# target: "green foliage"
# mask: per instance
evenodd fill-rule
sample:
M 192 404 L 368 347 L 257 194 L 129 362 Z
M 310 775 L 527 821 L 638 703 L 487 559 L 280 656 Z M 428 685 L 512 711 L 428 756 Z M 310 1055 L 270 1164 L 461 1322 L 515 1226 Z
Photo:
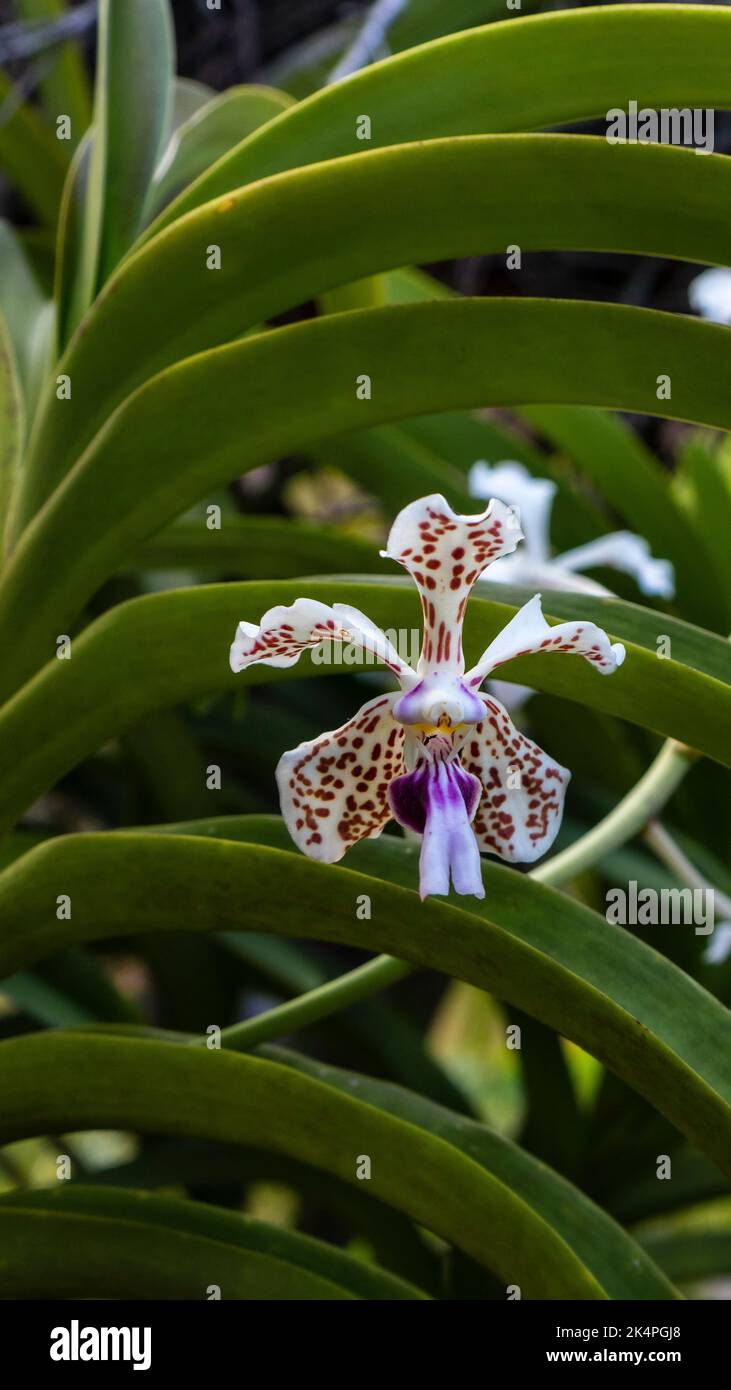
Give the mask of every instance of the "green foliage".
M 719 922 L 726 913 L 731 691 L 730 492 L 730 330 L 683 314 L 576 298 L 460 297 L 423 267 L 507 251 L 617 253 L 718 266 L 729 263 L 730 157 L 558 132 L 636 97 L 643 106 L 731 108 L 731 13 L 716 5 L 616 5 L 510 18 L 491 0 L 408 5 L 388 36 L 394 55 L 343 81 L 319 87 L 354 32 L 348 18 L 329 33 L 332 63 L 288 55 L 293 90 L 249 84 L 220 93 L 176 76 L 168 0 L 100 0 L 93 103 L 79 47 L 64 40 L 26 101 L 0 73 L 0 167 L 41 229 L 0 225 L 0 1139 L 29 1164 L 29 1187 L 0 1171 L 0 1297 L 205 1298 L 209 1279 L 235 1299 L 396 1299 L 503 1298 L 509 1284 L 536 1299 L 667 1299 L 729 1268 L 726 1209 L 686 1216 L 727 1191 L 730 1118 L 728 967 L 688 924 L 620 929 L 604 917 L 606 885 L 635 876 L 652 889 L 716 887 Z M 417 594 L 378 554 L 390 518 L 413 498 L 438 491 L 459 511 L 474 511 L 467 474 L 474 460 L 515 460 L 556 484 L 554 547 L 562 550 L 625 526 L 675 566 L 675 599 L 643 602 L 622 578 L 615 595 L 546 592 L 547 621 L 590 620 L 626 645 L 626 663 L 607 681 L 575 658 L 522 657 L 503 674 L 539 692 L 523 721 L 575 774 L 558 853 L 530 873 L 484 861 L 485 898 L 418 901 L 416 844 L 391 834 L 356 846 L 342 865 L 316 863 L 296 851 L 274 809 L 273 767 L 283 751 L 344 720 L 382 685 L 383 672 L 315 664 L 231 674 L 226 656 L 236 623 L 302 596 L 357 606 L 388 630 L 419 626 Z M 464 636 L 475 659 L 534 591 L 483 583 L 472 598 Z M 71 1182 L 54 1191 L 31 1175 L 57 1133 L 80 1141 Z M 128 1160 L 88 1162 L 83 1155 L 110 1128 L 131 1136 Z M 36 23 L 63 15 L 62 0 L 18 0 L 18 18 Z M 285 1189 L 287 1214 L 257 1213 L 261 1177 Z M 672 421 L 659 455 L 626 414 Z M 470 1041 L 465 998 L 478 1009 L 478 1047 Z M 507 1055 L 506 1027 L 522 1026 L 522 1047 Z M 297 1049 L 256 1045 L 289 1032 Z M 672 1159 L 673 1182 L 657 1179 L 659 1157 Z M 71 139 L 55 138 L 60 114 L 71 116 Z

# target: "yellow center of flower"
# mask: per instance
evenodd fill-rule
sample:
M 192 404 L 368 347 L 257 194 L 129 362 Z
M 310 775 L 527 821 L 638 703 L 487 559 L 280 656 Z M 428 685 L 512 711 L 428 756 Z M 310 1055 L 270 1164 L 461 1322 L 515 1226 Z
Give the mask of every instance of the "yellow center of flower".
M 426 735 L 436 735 L 451 736 L 466 727 L 463 723 L 456 724 L 452 724 L 447 715 L 442 715 L 438 724 L 422 723 L 418 723 L 412 726 L 417 731 Z

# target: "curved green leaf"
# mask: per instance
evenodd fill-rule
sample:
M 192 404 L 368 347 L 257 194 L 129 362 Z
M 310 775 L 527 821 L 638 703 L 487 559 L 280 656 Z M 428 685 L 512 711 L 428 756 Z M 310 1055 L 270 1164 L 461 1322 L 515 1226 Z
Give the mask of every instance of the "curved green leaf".
M 224 1299 L 326 1299 L 413 1300 L 426 1295 L 399 1278 L 361 1262 L 316 1239 L 208 1205 L 121 1189 L 68 1185 L 59 1190 L 14 1193 L 0 1197 L 0 1296 L 19 1298 L 206 1298 L 209 1284 L 217 1284 Z
M 292 577 L 317 571 L 379 573 L 383 567 L 374 545 L 337 527 L 312 524 L 290 517 L 252 515 L 234 516 L 224 518 L 220 530 L 209 530 L 202 519 L 199 523 L 181 523 L 162 531 L 121 564 L 124 569 L 193 569 L 238 574 L 264 579 L 274 573 L 280 578 Z
M 215 1193 L 216 1189 L 243 1191 L 253 1183 L 276 1183 L 287 1187 L 317 1209 L 334 1214 L 339 1224 L 356 1236 L 362 1236 L 374 1252 L 377 1263 L 411 1285 L 434 1296 L 439 1292 L 437 1257 L 410 1219 L 367 1193 L 365 1182 L 355 1186 L 293 1158 L 259 1149 L 228 1144 L 182 1144 L 175 1139 L 150 1139 L 144 1141 L 135 1159 L 83 1177 L 85 1184 L 98 1186 L 115 1185 L 137 1189 L 166 1189 L 180 1187 Z
M 699 435 L 691 436 L 679 452 L 673 490 L 679 506 L 700 539 L 700 546 L 707 562 L 702 565 L 703 578 L 707 588 L 714 590 L 714 598 L 724 615 L 725 631 L 731 627 L 731 557 L 727 540 L 731 532 L 731 452 L 727 441 L 722 448 L 711 449 Z
M 95 956 L 81 948 L 72 948 L 56 954 L 36 966 L 21 985 L 24 1009 L 31 1017 L 50 1026 L 68 1026 L 72 1021 L 72 1010 L 77 1012 L 76 1022 L 114 1022 L 139 1023 L 141 1014 L 128 997 L 120 993 Z M 6 986 L 18 1003 L 17 974 Z
M 54 280 L 54 297 L 56 305 L 56 347 L 58 356 L 65 347 L 73 327 L 74 295 L 81 269 L 80 260 L 84 246 L 85 211 L 89 194 L 89 178 L 94 137 L 94 131 L 91 127 L 80 141 L 70 165 L 64 186 L 58 220 Z
M 444 7 L 443 0 L 423 0 L 416 6 L 406 3 L 389 27 L 387 35 L 388 48 L 395 52 L 422 44 L 445 35 L 504 18 L 504 0 L 452 0 L 448 8 Z M 541 0 L 523 0 L 526 9 L 534 9 Z
M 361 999 L 328 1018 L 332 1037 L 348 1039 L 356 1038 L 368 1057 L 377 1058 L 376 1064 L 387 1076 L 462 1114 L 470 1108 L 459 1088 L 425 1049 L 419 1025 L 403 1008 L 379 995 Z M 216 940 L 231 960 L 248 967 L 245 978 L 250 985 L 252 966 L 256 983 L 263 978 L 266 987 L 273 985 L 275 994 L 291 1001 L 292 997 L 337 981 L 340 977 L 336 968 L 326 968 L 300 945 L 265 935 L 220 932 Z M 193 824 L 209 826 L 206 821 Z
M 11 80 L 4 72 L 0 72 L 0 168 L 44 224 L 53 227 L 57 218 L 68 161 L 64 142 L 58 140 L 37 111 L 20 100 Z
M 580 1158 L 585 1148 L 586 1120 L 579 1101 L 560 1036 L 514 1006 L 509 1013 L 509 1025 L 517 1024 L 520 1030 L 520 1061 L 526 1104 L 523 1120 L 516 1136 L 521 1146 L 566 1176 L 575 1177 L 580 1169 Z
M 82 1006 L 67 997 L 52 984 L 30 972 L 19 972 L 5 981 L 4 992 L 19 1011 L 38 1023 L 51 1027 L 71 1026 L 93 1022 L 95 1017 Z
M 20 522 L 27 521 L 116 406 L 141 383 L 175 361 L 242 335 L 246 330 L 325 291 L 399 265 L 497 251 L 516 241 L 524 249 L 600 249 L 655 254 L 719 263 L 731 262 L 731 237 L 716 209 L 731 201 L 731 160 L 722 156 L 696 157 L 693 151 L 660 146 L 611 146 L 602 139 L 554 135 L 476 137 L 397 147 L 297 170 L 241 189 L 196 210 L 126 262 L 69 347 L 60 367 L 73 381 L 72 397 L 59 401 L 50 385 L 29 463 L 29 481 Z M 220 247 L 221 269 L 208 269 L 208 247 Z M 651 379 L 664 369 L 661 358 Z
M 1 540 L 7 518 L 10 499 L 16 480 L 22 447 L 23 423 L 23 403 L 15 356 L 4 316 L 0 310 L 0 556 L 2 552 Z
M 638 437 L 623 421 L 593 408 L 552 405 L 524 407 L 517 413 L 562 449 L 637 532 L 648 539 L 655 553 L 673 561 L 677 596 L 686 617 L 728 632 L 723 616 L 723 604 L 698 557 L 704 545 L 704 528 L 700 522 L 689 532 L 689 521 L 671 488 L 667 473 Z M 585 504 L 577 532 L 561 537 L 567 498 L 565 481 L 544 455 L 537 458 L 523 440 L 502 439 L 493 422 L 463 416 L 433 416 L 406 424 L 405 431 L 447 456 L 464 469 L 483 456 L 494 463 L 501 458 L 521 458 L 537 476 L 551 476 L 559 490 L 552 516 L 552 532 L 556 550 L 566 549 L 606 530 L 606 524 L 597 528 Z M 415 302 L 452 297 L 452 291 L 424 272 L 403 271 L 383 277 L 389 302 Z M 711 468 L 699 460 L 700 477 L 712 485 Z M 571 511 L 578 511 L 574 494 Z
M 474 501 L 469 497 L 464 478 L 448 457 L 443 458 L 414 439 L 401 426 L 385 425 L 314 445 L 308 451 L 309 457 L 321 466 L 338 468 L 365 490 L 378 498 L 382 508 L 394 514 L 413 499 L 436 491 L 449 496 L 456 510 L 469 514 L 474 508 Z
M 116 606 L 73 642 L 70 661 L 52 661 L 0 711 L 0 829 L 7 829 L 27 805 L 84 757 L 155 710 L 178 705 L 198 695 L 269 681 L 338 673 L 343 667 L 313 664 L 306 655 L 290 670 L 255 667 L 237 676 L 230 671 L 227 652 L 238 620 L 257 621 L 269 607 L 307 595 L 329 603 L 340 600 L 364 609 L 384 629 L 409 631 L 419 626 L 419 602 L 413 586 L 303 580 L 214 585 L 147 596 Z M 506 666 L 504 676 L 592 706 L 679 739 L 729 765 L 728 727 L 731 705 L 731 647 L 721 639 L 673 619 L 618 601 L 553 595 L 555 616 L 593 619 L 627 643 L 628 656 L 621 670 L 605 680 L 581 661 L 538 654 Z M 500 601 L 476 596 L 471 602 L 466 633 L 468 653 L 477 657 L 514 613 L 502 600 L 512 595 L 500 593 Z M 659 660 L 656 644 L 659 636 L 670 638 L 672 657 Z
M 656 1172 L 648 1173 L 638 1181 L 621 1184 L 616 1191 L 604 1194 L 603 1203 L 622 1224 L 632 1224 L 654 1217 L 678 1213 L 684 1208 L 696 1207 L 700 1204 L 729 1196 L 729 1183 L 707 1159 L 686 1145 L 672 1155 L 672 1182 L 658 1183 Z
M 363 21 L 362 16 L 345 12 L 343 18 L 292 45 L 264 69 L 265 77 L 276 84 L 283 82 L 296 97 L 308 96 L 328 81 L 337 61 L 354 38 Z M 389 26 L 385 46 L 389 53 L 396 53 L 442 36 L 505 17 L 505 0 L 451 0 L 448 7 L 440 0 L 420 0 L 417 6 L 405 1 L 404 7 Z M 540 0 L 521 0 L 521 12 L 527 12 L 539 7 Z
M 175 196 L 217 160 L 248 135 L 292 105 L 292 98 L 271 88 L 258 86 L 234 86 L 215 96 L 191 113 L 178 127 L 157 169 L 149 192 L 147 217 L 154 216 Z
M 372 1162 L 369 1192 L 407 1214 L 511 1283 L 519 1282 L 526 1297 L 604 1298 L 607 1294 L 563 1239 L 511 1188 L 449 1142 L 279 1064 L 244 1055 L 164 1042 L 56 1032 L 0 1043 L 0 1141 L 46 1132 L 110 1127 L 234 1142 L 288 1154 L 355 1184 L 358 1155 L 368 1154 Z
M 86 600 L 116 568 L 125 554 L 215 486 L 260 463 L 342 433 L 424 413 L 479 405 L 566 400 L 690 419 L 726 428 L 731 426 L 731 402 L 724 383 L 731 370 L 731 334 L 722 326 L 652 311 L 589 303 L 494 299 L 408 305 L 345 313 L 264 333 L 179 363 L 139 389 L 116 413 L 26 533 L 6 567 L 0 585 L 0 645 L 5 655 L 0 687 L 6 694 L 54 651 L 57 634 L 65 632 Z M 672 378 L 672 401 L 657 400 L 658 370 Z M 366 369 L 373 379 L 371 400 L 358 400 L 357 381 Z M 242 402 L 246 403 L 247 435 L 241 436 Z
M 528 437 L 485 413 L 450 412 L 411 419 L 397 427 L 408 441 L 417 444 L 441 461 L 447 461 L 464 476 L 478 458 L 493 463 L 507 459 L 521 461 L 534 476 L 551 478 L 557 489 L 551 516 L 551 533 L 554 546 L 559 550 L 569 548 L 601 534 L 606 530 L 606 522 L 594 501 L 578 491 L 555 460 L 540 449 Z M 408 283 L 412 292 L 403 294 L 398 302 L 412 302 L 436 297 L 430 287 L 445 288 L 429 277 L 419 272 L 420 293 L 414 293 L 414 277 L 402 272 L 401 280 Z M 383 277 L 388 289 L 394 277 L 391 272 Z M 350 438 L 362 439 L 362 435 Z
M 620 420 L 594 410 L 553 406 L 523 409 L 522 415 L 554 444 L 566 450 L 585 476 L 600 489 L 602 494 L 650 544 L 654 554 L 672 559 L 675 571 L 679 603 L 688 603 L 688 615 L 721 631 L 728 631 L 721 597 L 713 585 L 709 585 L 707 570 L 698 562 L 703 540 L 671 494 L 667 474 L 638 437 Z
M 449 1141 L 511 1187 L 562 1236 L 611 1298 L 624 1299 L 672 1298 L 678 1295 L 647 1259 L 637 1242 L 571 1183 L 507 1139 L 472 1119 L 467 1119 L 405 1088 L 325 1064 L 283 1048 L 260 1048 L 260 1055 L 293 1067 L 350 1095 L 355 1091 L 360 1099 Z
M 37 844 L 44 842 L 48 836 L 48 832 L 32 830 L 22 830 L 8 836 L 0 841 L 0 869 L 5 867 L 16 859 L 20 857 Z
M 170 113 L 173 55 L 172 24 L 167 0 L 127 0 L 121 5 L 101 0 L 99 17 L 94 132 L 85 205 L 83 233 L 78 270 L 69 313 L 69 326 L 74 327 L 140 230 L 147 191 L 167 132 Z
M 358 137 L 357 116 L 366 112 L 371 118 L 372 142 L 382 145 L 491 131 L 524 131 L 602 116 L 613 107 L 625 105 L 631 92 L 641 105 L 657 108 L 680 106 L 731 107 L 731 16 L 717 6 L 652 5 L 635 4 L 518 18 L 450 36 L 378 64 L 302 102 L 219 161 L 162 215 L 148 235 L 204 202 L 245 184 L 292 167 L 325 160 L 369 148 Z
M 72 40 L 54 45 L 50 66 L 44 65 L 39 87 L 46 118 L 53 129 L 58 115 L 68 115 L 71 123 L 70 146 L 73 151 L 89 124 L 91 113 L 91 101 L 87 76 L 80 47 Z M 65 0 L 15 0 L 18 16 L 32 24 L 60 18 L 67 14 L 69 7 Z
M 694 1230 L 680 1230 L 658 1231 L 639 1238 L 644 1249 L 668 1276 L 677 1282 L 688 1283 L 731 1275 L 731 1231 L 700 1227 Z
M 176 77 L 172 81 L 172 105 L 170 121 L 171 139 L 174 138 L 175 132 L 197 112 L 216 96 L 215 90 L 206 84 L 194 79 Z
M 23 397 L 23 423 L 32 419 L 36 401 L 48 365 L 53 307 L 43 293 L 15 229 L 4 219 L 0 219 L 0 309 L 3 315 L 8 338 L 13 352 L 17 374 Z
M 366 871 L 319 864 L 293 852 L 268 846 L 287 835 L 279 822 L 253 822 L 253 835 L 265 845 L 191 836 L 130 833 L 70 836 L 40 846 L 0 874 L 0 972 L 12 972 L 69 943 L 134 932 L 179 930 L 182 920 L 192 930 L 251 930 L 341 942 L 392 954 L 485 988 L 573 1039 L 613 1069 L 722 1167 L 728 1167 L 731 1129 L 731 1090 L 725 1056 L 731 1025 L 727 1011 L 677 967 L 633 937 L 608 927 L 605 920 L 563 895 L 507 868 L 490 865 L 483 870 L 487 898 L 466 909 L 435 901 L 420 905 L 415 892 L 418 847 L 393 839 L 360 844 L 348 861 Z M 357 921 L 353 906 L 359 893 L 371 896 L 372 919 Z M 71 899 L 71 918 L 58 920 L 53 907 L 60 891 Z M 124 894 L 109 894 L 107 884 L 125 882 Z

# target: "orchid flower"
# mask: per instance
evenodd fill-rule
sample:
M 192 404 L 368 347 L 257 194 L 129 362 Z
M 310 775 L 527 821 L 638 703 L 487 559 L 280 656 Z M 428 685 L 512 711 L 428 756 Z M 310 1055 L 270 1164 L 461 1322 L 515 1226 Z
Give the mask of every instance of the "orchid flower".
M 515 728 L 501 703 L 480 690 L 491 671 L 516 657 L 539 651 L 579 654 L 604 675 L 616 671 L 626 652 L 591 621 L 547 625 L 537 593 L 492 641 L 476 665 L 466 673 L 462 647 L 463 618 L 471 589 L 486 567 L 514 551 L 523 536 L 510 509 L 496 499 L 478 516 L 457 516 L 442 496 L 432 495 L 411 503 L 397 515 L 382 555 L 403 565 L 419 589 L 423 614 L 422 648 L 416 671 L 406 663 L 384 633 L 362 612 L 345 604 L 298 598 L 292 605 L 272 607 L 257 625 L 241 621 L 229 653 L 234 673 L 256 664 L 280 668 L 294 666 L 303 651 L 327 641 L 352 644 L 358 652 L 374 654 L 398 679 L 400 694 L 381 694 L 367 702 L 349 722 L 282 755 L 276 771 L 282 814 L 295 844 L 309 857 L 333 864 L 357 841 L 378 836 L 390 818 L 421 835 L 420 896 L 449 893 L 450 879 L 457 894 L 484 897 L 479 851 L 493 852 L 508 862 L 532 862 L 548 851 L 559 829 L 569 773 Z
M 688 288 L 688 297 L 692 308 L 704 318 L 726 325 L 731 325 L 731 270 L 725 267 L 714 267 L 706 270 L 693 279 Z
M 634 578 L 643 594 L 669 598 L 674 594 L 674 576 L 672 564 L 667 560 L 653 558 L 646 539 L 627 531 L 613 532 L 552 558 L 550 551 L 550 517 L 556 486 L 551 480 L 533 477 L 522 464 L 508 460 L 491 468 L 485 461 L 477 461 L 469 472 L 469 489 L 478 498 L 498 497 L 515 509 L 525 533 L 525 547 L 521 553 L 505 557 L 491 568 L 489 581 L 608 596 L 611 591 L 578 572 L 596 566 L 606 566 L 625 573 Z

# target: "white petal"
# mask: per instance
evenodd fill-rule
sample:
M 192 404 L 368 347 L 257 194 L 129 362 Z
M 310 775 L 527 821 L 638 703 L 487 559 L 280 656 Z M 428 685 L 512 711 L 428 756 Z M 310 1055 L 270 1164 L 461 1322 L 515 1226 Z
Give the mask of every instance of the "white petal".
M 495 668 L 516 657 L 539 652 L 564 652 L 583 656 L 603 674 L 612 674 L 625 659 L 625 647 L 621 644 L 611 644 L 606 633 L 594 623 L 584 620 L 563 623 L 552 627 L 546 622 L 541 610 L 541 597 L 538 593 L 522 607 L 488 647 L 477 664 L 465 677 L 465 683 L 475 688 Z
M 703 317 L 727 325 L 731 325 L 731 270 L 722 266 L 705 270 L 689 284 L 688 297 L 692 308 Z
M 351 845 L 363 838 L 375 838 L 392 815 L 388 800 L 388 787 L 393 779 L 404 772 L 403 752 L 405 731 L 392 717 L 393 695 L 381 695 L 365 704 L 354 717 L 339 729 L 324 734 L 282 755 L 276 771 L 282 814 L 291 836 L 299 848 L 311 858 L 330 863 L 340 860 Z
M 417 500 L 402 510 L 393 523 L 383 555 L 401 564 L 411 575 L 419 589 L 424 617 L 424 636 L 418 673 L 423 674 L 442 669 L 460 672 L 464 669 L 461 634 L 465 607 L 473 584 L 491 562 L 513 551 L 523 536 L 512 512 L 501 501 L 493 500 L 483 513 L 467 516 L 457 515 L 441 495 L 436 494 Z
M 603 566 L 613 568 L 634 578 L 643 594 L 669 599 L 673 597 L 675 591 L 673 566 L 670 561 L 653 557 L 648 542 L 642 537 L 626 530 L 605 535 L 556 557 L 555 563 L 558 567 L 574 571 Z
M 731 922 L 726 921 L 716 923 L 709 941 L 702 955 L 703 962 L 713 964 L 721 964 L 731 956 Z
M 383 632 L 363 613 L 346 605 L 336 604 L 331 607 L 316 600 L 299 598 L 290 606 L 277 605 L 264 614 L 258 627 L 248 622 L 240 622 L 230 652 L 230 664 L 233 671 L 238 672 L 256 663 L 278 668 L 290 667 L 295 664 L 304 650 L 318 646 L 324 641 L 353 644 L 363 652 L 374 655 L 408 683 L 416 678 L 408 664 L 402 660 Z
M 473 496 L 484 498 L 498 497 L 517 512 L 517 519 L 524 534 L 525 543 L 520 556 L 527 555 L 538 561 L 548 559 L 550 552 L 550 516 L 557 485 L 549 479 L 534 477 L 523 464 L 513 461 L 503 461 L 492 467 L 480 459 L 473 465 L 468 476 L 468 487 Z
M 491 696 L 484 696 L 485 720 L 468 731 L 459 750 L 461 767 L 479 778 L 484 790 L 473 821 L 473 829 L 480 849 L 496 854 L 508 862 L 532 863 L 548 851 L 561 825 L 565 792 L 571 774 L 516 729 L 500 702 Z
M 516 586 L 528 589 L 590 594 L 597 596 L 610 596 L 610 590 L 591 579 L 563 568 L 558 560 L 534 561 L 530 556 L 517 553 L 498 560 L 491 566 L 478 586 L 495 583 Z

